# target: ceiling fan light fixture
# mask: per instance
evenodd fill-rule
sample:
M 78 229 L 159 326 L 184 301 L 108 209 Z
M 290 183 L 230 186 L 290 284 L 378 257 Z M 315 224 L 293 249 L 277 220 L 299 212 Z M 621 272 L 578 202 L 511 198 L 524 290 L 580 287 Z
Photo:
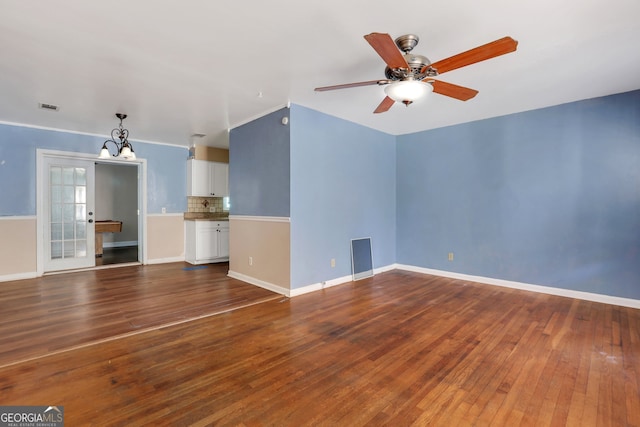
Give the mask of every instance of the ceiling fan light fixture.
M 397 102 L 401 102 L 407 105 L 426 96 L 433 91 L 433 87 L 431 84 L 416 80 L 403 80 L 394 82 L 385 87 L 385 94 L 390 98 Z

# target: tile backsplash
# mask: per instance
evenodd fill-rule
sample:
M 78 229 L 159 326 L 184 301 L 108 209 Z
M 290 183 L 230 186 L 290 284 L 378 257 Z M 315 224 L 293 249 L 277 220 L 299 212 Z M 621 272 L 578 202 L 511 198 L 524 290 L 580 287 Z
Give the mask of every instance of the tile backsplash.
M 223 198 L 219 197 L 188 197 L 188 205 L 187 203 L 188 212 L 202 213 L 207 212 L 205 213 L 212 212 L 223 213 Z

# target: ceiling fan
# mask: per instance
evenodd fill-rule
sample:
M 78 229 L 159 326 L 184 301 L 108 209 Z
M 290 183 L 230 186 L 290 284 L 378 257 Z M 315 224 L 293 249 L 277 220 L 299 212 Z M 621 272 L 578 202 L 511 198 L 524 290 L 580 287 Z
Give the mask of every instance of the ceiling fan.
M 389 34 L 383 33 L 373 33 L 363 36 L 367 41 L 386 63 L 385 73 L 386 79 L 366 81 L 314 88 L 316 92 L 372 85 L 386 85 L 385 90 L 386 96 L 373 113 L 380 113 L 388 111 L 395 102 L 401 102 L 407 106 L 428 93 L 433 92 L 463 101 L 473 98 L 479 91 L 434 79 L 440 74 L 515 51 L 519 43 L 510 37 L 505 37 L 450 57 L 433 63 L 427 57 L 410 53 L 419 41 L 418 36 L 411 34 L 403 35 L 393 40 Z

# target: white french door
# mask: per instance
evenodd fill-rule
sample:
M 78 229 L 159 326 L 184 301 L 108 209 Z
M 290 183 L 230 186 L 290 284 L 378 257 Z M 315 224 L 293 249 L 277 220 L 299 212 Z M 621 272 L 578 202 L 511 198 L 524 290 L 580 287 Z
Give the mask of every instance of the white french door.
M 44 269 L 45 272 L 84 268 L 95 266 L 95 241 L 94 202 L 95 162 L 88 160 L 45 156 L 43 160 L 42 188 Z

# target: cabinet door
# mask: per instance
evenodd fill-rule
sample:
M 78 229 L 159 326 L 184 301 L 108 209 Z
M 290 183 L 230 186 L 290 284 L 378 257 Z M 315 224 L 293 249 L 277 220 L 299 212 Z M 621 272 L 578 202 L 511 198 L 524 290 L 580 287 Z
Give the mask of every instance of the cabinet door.
M 185 223 L 185 233 L 186 231 L 185 239 L 185 245 L 186 243 L 185 252 L 185 260 L 190 263 L 194 264 L 197 260 L 196 247 L 197 238 L 196 225 L 196 221 L 191 220 L 187 220 Z
M 224 163 L 211 163 L 210 175 L 211 177 L 211 192 L 217 197 L 221 197 L 228 196 L 228 164 Z
M 218 257 L 229 257 L 229 230 L 228 226 L 219 228 L 218 239 Z
M 210 196 L 210 185 L 211 180 L 209 162 L 201 160 L 190 159 L 187 164 L 187 196 L 199 196 L 206 197 Z
M 196 258 L 198 261 L 203 260 L 210 260 L 218 257 L 218 228 L 212 223 L 203 221 L 201 222 L 197 222 L 196 233 Z
M 212 197 L 210 196 L 221 197 L 228 196 L 228 164 L 212 162 L 201 160 L 189 159 L 187 169 L 187 195 L 189 196 Z

